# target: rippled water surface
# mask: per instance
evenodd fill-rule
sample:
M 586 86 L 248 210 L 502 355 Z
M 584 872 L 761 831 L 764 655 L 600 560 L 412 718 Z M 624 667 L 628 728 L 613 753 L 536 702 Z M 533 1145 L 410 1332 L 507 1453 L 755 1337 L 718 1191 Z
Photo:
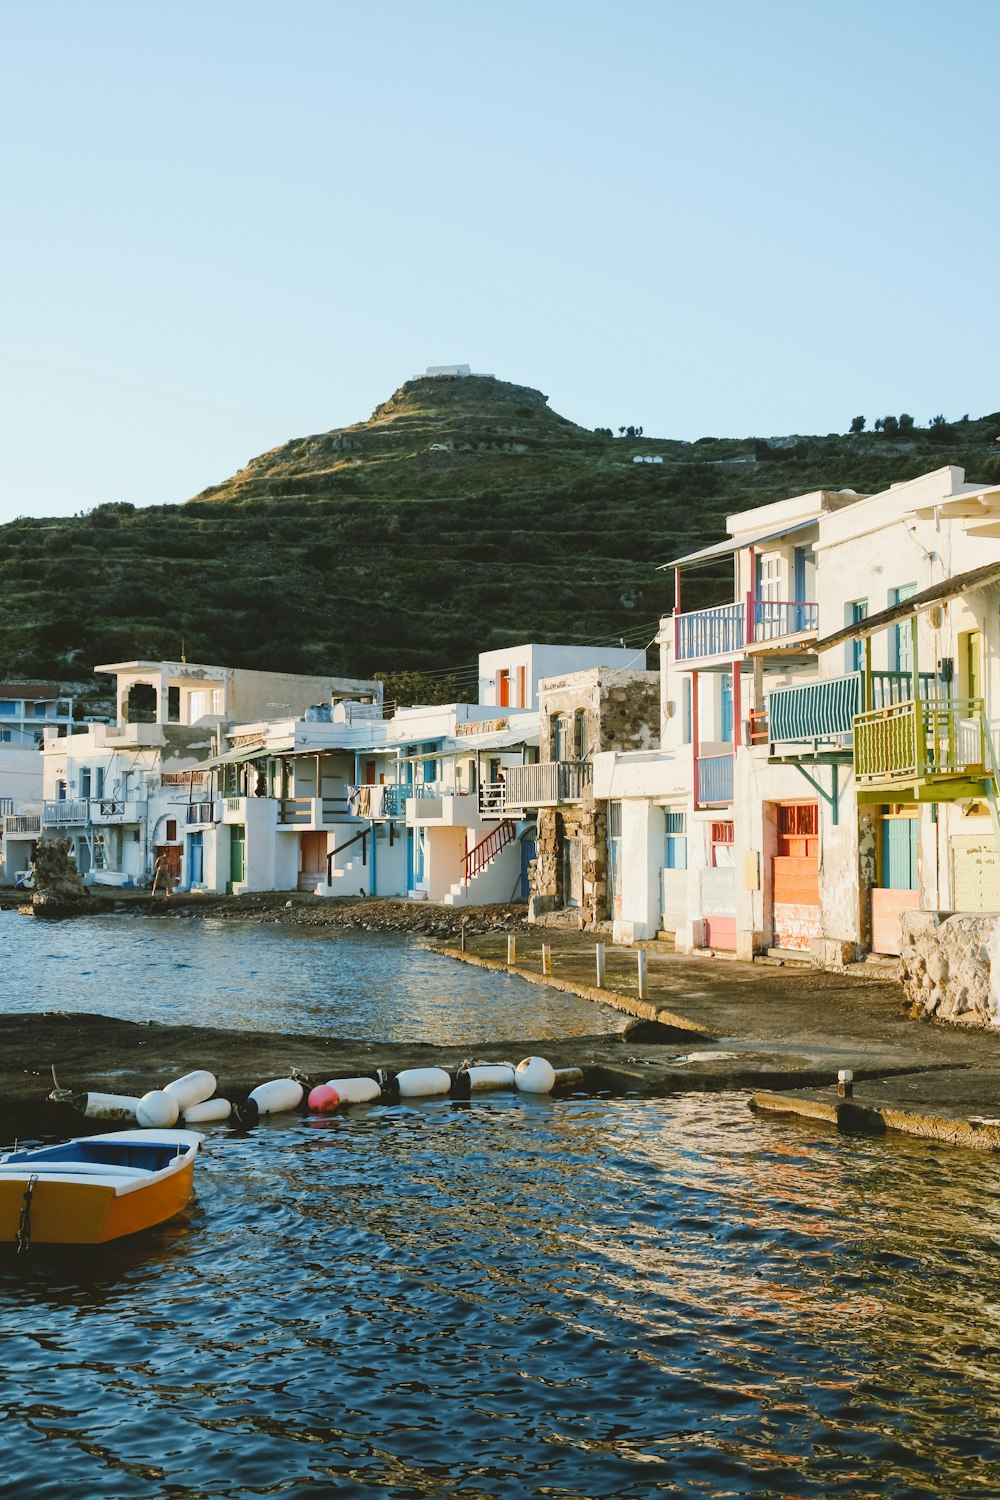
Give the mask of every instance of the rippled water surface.
M 196 1171 L 197 1201 L 179 1220 L 139 1240 L 73 1258 L 36 1251 L 25 1261 L 0 1260 L 4 1398 L 1 1495 L 62 1497 L 437 1496 L 493 1497 L 806 1496 L 942 1497 L 1000 1495 L 998 1243 L 1000 1166 L 993 1158 L 908 1142 L 853 1139 L 753 1116 L 742 1097 L 685 1095 L 664 1101 L 508 1098 L 360 1109 L 322 1120 L 274 1119 L 246 1138 L 218 1130 Z
M 514 977 L 463 965 L 431 951 L 410 935 L 300 928 L 269 923 L 123 915 L 58 922 L 35 922 L 10 911 L 0 913 L 0 1009 L 11 1011 L 61 1010 L 102 1013 L 131 1019 L 265 1031 L 300 1031 L 379 1041 L 418 1040 L 460 1046 L 479 1041 L 570 1036 L 621 1029 L 628 1018 L 613 1009 Z

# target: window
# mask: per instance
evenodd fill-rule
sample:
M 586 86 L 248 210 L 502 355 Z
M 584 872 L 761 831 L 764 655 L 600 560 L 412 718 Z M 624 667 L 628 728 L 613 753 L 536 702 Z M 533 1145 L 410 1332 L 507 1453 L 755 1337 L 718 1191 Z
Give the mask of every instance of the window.
M 167 719 L 169 723 L 178 723 L 180 720 L 180 690 L 179 686 L 168 686 L 167 693 Z
M 848 640 L 845 650 L 846 654 L 845 667 L 848 672 L 855 672 L 863 670 L 865 655 L 864 640 Z M 857 625 L 868 617 L 868 600 L 864 599 L 849 602 L 845 608 L 845 625 Z
M 908 617 L 895 625 L 890 632 L 890 670 L 901 673 L 910 673 L 912 669 L 912 657 L 911 622 Z M 892 606 L 905 601 L 916 592 L 916 584 L 912 583 L 889 590 L 889 605 Z
M 781 579 L 781 553 L 772 553 L 761 557 L 759 563 L 758 597 L 764 601 L 775 602 L 780 599 Z
M 666 823 L 665 867 L 669 869 L 687 869 L 687 861 L 686 812 L 666 812 Z
M 90 800 L 92 795 L 92 775 L 90 767 L 82 767 L 80 771 L 80 797 L 84 800 Z
M 563 761 L 568 758 L 569 740 L 570 731 L 568 718 L 563 715 L 551 715 L 550 720 L 550 730 L 553 761 Z
M 0 699 L 0 716 L 12 717 L 16 716 L 16 711 L 18 706 L 15 700 L 7 699 Z
M 174 819 L 167 819 L 166 824 L 166 842 L 173 843 L 177 841 L 177 821 Z
M 711 823 L 711 861 L 712 867 L 721 868 L 732 868 L 735 862 L 734 839 L 734 823 L 729 821 Z
M 35 701 L 33 708 L 34 716 L 37 718 L 41 717 L 43 718 L 47 716 L 47 704 L 43 701 Z
M 10 742 L 12 738 L 12 731 L 9 729 L 0 730 L 0 742 Z
M 96 767 L 94 774 L 94 797 L 99 800 L 104 797 L 105 781 L 105 767 Z
M 575 712 L 574 719 L 574 756 L 579 760 L 586 759 L 587 752 L 586 711 L 581 709 Z

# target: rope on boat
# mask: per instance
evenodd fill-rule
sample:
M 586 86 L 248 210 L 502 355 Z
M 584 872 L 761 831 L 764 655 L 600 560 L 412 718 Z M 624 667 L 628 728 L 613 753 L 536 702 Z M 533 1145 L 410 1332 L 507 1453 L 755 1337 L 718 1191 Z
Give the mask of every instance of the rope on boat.
M 31 1238 L 31 1224 L 30 1220 L 32 1199 L 34 1187 L 38 1179 L 38 1173 L 29 1176 L 23 1199 L 23 1206 L 20 1213 L 19 1224 L 15 1244 L 17 1254 L 26 1253 L 30 1246 Z

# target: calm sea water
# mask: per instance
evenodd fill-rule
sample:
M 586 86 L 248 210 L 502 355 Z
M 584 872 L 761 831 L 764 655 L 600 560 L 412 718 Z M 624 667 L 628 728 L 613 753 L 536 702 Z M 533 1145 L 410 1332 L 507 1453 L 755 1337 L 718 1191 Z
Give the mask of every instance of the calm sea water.
M 276 1117 L 246 1137 L 211 1127 L 191 1207 L 159 1231 L 93 1252 L 0 1254 L 0 1496 L 188 1500 L 331 1496 L 397 1500 L 454 1495 L 476 1500 L 644 1500 L 648 1497 L 1000 1497 L 1000 1161 L 903 1139 L 872 1141 L 752 1114 L 745 1096 L 688 1094 L 663 1100 L 508 1096 L 359 1108 L 328 1118 Z M 342 1032 L 349 1016 L 337 986 L 349 971 L 361 1034 L 413 1035 L 413 1013 L 442 1027 L 511 1012 L 513 1033 L 542 1035 L 547 992 L 427 956 L 411 943 L 141 918 L 49 928 L 17 918 L 0 926 L 9 1008 L 53 1008 L 55 975 L 63 1008 L 150 1014 L 148 974 L 172 1015 L 231 1017 L 241 992 L 257 994 L 256 1024 L 274 1026 L 293 988 L 312 1008 L 308 1025 Z M 580 1001 L 586 1031 L 600 1012 Z
M 410 935 L 299 928 L 272 923 L 119 915 L 41 923 L 9 911 L 0 913 L 0 1009 L 7 1011 L 79 1011 L 161 1022 L 277 1032 L 289 1030 L 379 1041 L 426 1041 L 458 1046 L 493 1040 L 571 1036 L 620 1030 L 629 1018 L 614 1009 L 513 977 L 459 964 L 436 953 Z
M 373 1106 L 329 1119 L 270 1121 L 248 1138 L 217 1131 L 196 1171 L 197 1201 L 182 1218 L 137 1241 L 72 1258 L 33 1251 L 27 1262 L 0 1261 L 4 1402 L 1 1496 L 155 1497 L 543 1497 L 756 1496 L 989 1497 L 1000 1493 L 998 1242 L 1000 1235 L 1000 1165 L 990 1158 L 906 1142 L 856 1140 L 756 1118 L 741 1097 L 688 1095 L 663 1101 L 499 1097 L 463 1105 Z

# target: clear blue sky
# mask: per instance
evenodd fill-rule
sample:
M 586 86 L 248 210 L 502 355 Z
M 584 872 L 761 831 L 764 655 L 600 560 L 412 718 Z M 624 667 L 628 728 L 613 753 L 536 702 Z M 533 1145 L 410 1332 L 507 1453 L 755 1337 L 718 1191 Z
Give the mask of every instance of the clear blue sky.
M 555 410 L 586 426 L 641 423 L 648 435 L 682 437 L 844 431 L 855 414 L 976 415 L 998 408 L 998 4 L 993 0 L 685 0 L 507 0 L 501 5 L 462 0 L 0 0 L 2 58 L 0 517 L 71 513 L 105 501 L 180 502 L 283 440 L 357 421 L 426 365 L 457 362 L 544 390 Z

